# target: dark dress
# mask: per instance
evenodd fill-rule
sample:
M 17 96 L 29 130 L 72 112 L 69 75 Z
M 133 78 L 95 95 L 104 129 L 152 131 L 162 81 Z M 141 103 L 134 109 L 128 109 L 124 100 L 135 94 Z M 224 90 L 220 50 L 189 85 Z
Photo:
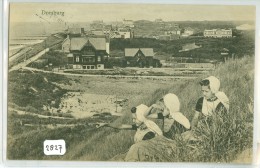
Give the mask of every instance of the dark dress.
M 175 135 L 177 134 L 181 134 L 189 130 L 190 129 L 187 129 L 182 125 L 177 122 L 173 122 L 173 123 L 170 130 L 167 132 L 163 132 L 163 135 L 167 138 L 174 139 Z M 164 119 L 164 117 L 162 113 L 158 113 L 158 119 Z M 168 118 L 169 118 L 169 114 L 168 116 L 165 117 Z
M 213 115 L 217 116 L 225 120 L 227 118 L 226 115 L 228 114 L 227 111 L 226 107 L 222 104 L 224 103 L 219 102 L 216 107 L 213 113 Z M 212 120 L 214 120 L 212 116 L 207 116 L 203 114 L 199 116 L 199 121 L 198 125 L 201 125 L 202 123 L 206 123 L 210 126 L 212 125 L 214 121 Z M 202 114 L 203 103 L 204 99 L 203 97 L 202 97 L 198 99 L 195 109 L 196 111 L 201 113 Z M 211 100 L 207 100 L 213 102 L 217 100 L 217 98 Z

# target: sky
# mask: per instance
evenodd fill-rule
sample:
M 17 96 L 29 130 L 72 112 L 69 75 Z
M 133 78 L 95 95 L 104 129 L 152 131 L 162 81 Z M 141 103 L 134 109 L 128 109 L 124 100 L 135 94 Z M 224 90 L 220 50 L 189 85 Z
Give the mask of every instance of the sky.
M 46 22 L 54 22 L 58 21 L 63 22 L 90 22 L 96 20 L 103 20 L 104 22 L 121 21 L 124 19 L 133 20 L 149 20 L 153 21 L 160 18 L 166 21 L 199 21 L 208 20 L 235 21 L 246 20 L 255 21 L 255 6 L 243 5 L 245 6 L 233 5 L 187 5 L 161 4 L 90 4 L 60 3 L 10 3 L 10 22 L 37 22 L 41 21 Z M 55 11 L 61 14 L 64 12 L 64 16 L 60 15 L 53 16 L 50 14 Z M 50 12 L 47 15 L 46 12 Z

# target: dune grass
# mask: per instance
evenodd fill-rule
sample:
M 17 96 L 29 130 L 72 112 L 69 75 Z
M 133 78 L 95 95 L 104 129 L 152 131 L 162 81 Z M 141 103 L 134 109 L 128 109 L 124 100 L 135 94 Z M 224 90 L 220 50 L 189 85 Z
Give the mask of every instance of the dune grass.
M 213 116 L 214 124 L 210 126 L 207 122 L 202 123 L 201 126 L 196 129 L 196 134 L 200 137 L 200 141 L 191 143 L 178 138 L 175 139 L 179 149 L 177 155 L 178 157 L 173 159 L 182 162 L 230 162 L 236 158 L 237 154 L 246 149 L 252 147 L 253 137 L 253 115 L 252 106 L 254 75 L 254 61 L 253 57 L 246 57 L 238 60 L 231 60 L 224 64 L 220 65 L 213 73 L 205 75 L 198 79 L 191 81 L 184 81 L 176 82 L 173 87 L 156 90 L 152 95 L 147 95 L 140 99 L 132 103 L 133 106 L 142 103 L 149 105 L 153 103 L 159 98 L 168 92 L 172 92 L 179 96 L 181 103 L 181 111 L 191 120 L 193 116 L 195 106 L 197 99 L 201 96 L 200 89 L 198 82 L 203 78 L 213 74 L 221 80 L 221 90 L 226 93 L 230 100 L 230 113 L 226 116 Z M 116 131 L 110 128 L 103 128 L 94 135 L 91 140 L 81 142 L 75 147 L 80 146 L 80 150 L 74 150 L 68 153 L 67 157 L 65 159 L 96 160 L 108 160 L 116 155 L 126 152 L 129 147 L 133 144 L 134 131 Z M 117 120 L 112 124 L 117 125 L 131 123 L 131 116 L 129 112 L 126 112 L 126 115 Z M 130 108 L 125 110 L 130 111 Z

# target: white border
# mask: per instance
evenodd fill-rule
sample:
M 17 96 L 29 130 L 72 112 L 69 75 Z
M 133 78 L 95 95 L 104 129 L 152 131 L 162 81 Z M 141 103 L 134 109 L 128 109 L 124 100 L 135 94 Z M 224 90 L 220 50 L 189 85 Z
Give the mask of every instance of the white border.
M 260 36 L 260 8 L 260 1 L 256 0 L 231 0 L 227 1 L 223 0 L 184 0 L 163 0 L 159 1 L 153 0 L 142 0 L 140 3 L 140 0 L 126 0 L 124 1 L 116 0 L 70 0 L 5 0 L 0 5 L 1 9 L 3 9 L 3 17 L 0 18 L 1 22 L 1 28 L 3 28 L 3 31 L 0 36 L 3 41 L 3 44 L 0 40 L 0 51 L 3 51 L 3 56 L 2 60 L 0 64 L 2 66 L 1 77 L 1 81 L 4 82 L 0 84 L 2 100 L 0 104 L 3 113 L 0 113 L 0 118 L 3 119 L 2 126 L 0 129 L 0 135 L 3 134 L 3 140 L 0 146 L 0 167 L 2 166 L 1 163 L 3 161 L 4 166 L 9 167 L 9 166 L 16 167 L 179 167 L 188 168 L 193 167 L 208 168 L 215 167 L 213 168 L 224 167 L 224 168 L 237 167 L 241 168 L 248 167 L 260 167 L 260 156 L 256 154 L 257 150 L 257 142 L 260 146 L 260 123 L 260 116 L 259 112 L 260 108 L 260 104 L 257 103 L 260 102 L 260 88 L 256 87 L 260 85 L 260 68 L 259 64 L 260 62 L 259 49 L 258 47 L 260 44 L 259 40 Z M 48 2 L 52 3 L 56 2 L 63 3 L 131 3 L 168 4 L 190 4 L 203 5 L 201 4 L 210 5 L 252 5 L 256 6 L 256 10 L 255 51 L 255 70 L 254 111 L 254 126 L 253 159 L 254 161 L 252 165 L 224 164 L 217 164 L 195 163 L 140 163 L 118 162 L 86 162 L 64 161 L 7 161 L 6 156 L 7 118 L 7 90 L 8 82 L 7 84 L 8 74 L 8 27 L 9 11 L 8 6 L 10 2 Z M 1 153 L 3 150 L 3 154 Z
M 3 56 L 3 29 L 2 31 L 3 23 L 3 3 L 1 0 L 0 5 L 0 11 L 1 15 L 0 20 L 0 51 Z M 2 62 L 3 58 L 2 56 L 0 59 L 0 65 L 1 69 L 0 74 L 0 80 L 3 81 L 3 60 Z M 3 150 L 2 145 L 4 141 L 1 141 L 0 146 L 0 167 L 3 163 L 2 164 L 3 159 L 3 153 L 2 155 Z M 2 93 L 3 95 L 3 85 L 1 84 L 3 84 L 1 81 L 0 86 L 0 100 L 3 100 Z M 4 137 L 2 135 L 3 126 L 4 125 L 0 126 L 0 137 Z M 4 113 L 0 112 L 0 117 L 1 121 L 0 122 L 4 123 L 3 122 L 3 119 L 2 114 Z M 0 101 L 0 109 L 2 109 L 3 105 L 3 101 Z

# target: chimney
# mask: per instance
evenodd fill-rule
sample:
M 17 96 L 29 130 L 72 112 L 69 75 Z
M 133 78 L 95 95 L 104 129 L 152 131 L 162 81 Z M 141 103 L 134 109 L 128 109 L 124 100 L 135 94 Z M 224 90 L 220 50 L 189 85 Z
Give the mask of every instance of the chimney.
M 109 37 L 106 37 L 106 51 L 109 56 L 110 48 L 110 41 Z

